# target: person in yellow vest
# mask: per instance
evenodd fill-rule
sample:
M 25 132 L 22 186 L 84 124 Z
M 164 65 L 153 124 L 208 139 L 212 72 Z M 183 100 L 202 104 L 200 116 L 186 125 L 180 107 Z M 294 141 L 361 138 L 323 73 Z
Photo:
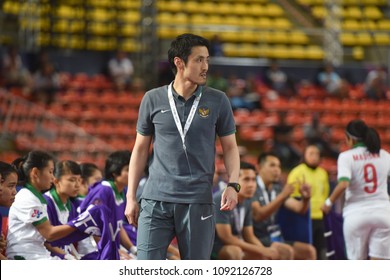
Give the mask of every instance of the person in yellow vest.
M 296 197 L 300 197 L 299 189 L 299 185 L 294 182 L 303 181 L 311 186 L 311 195 L 310 204 L 312 224 L 313 244 L 315 246 L 317 253 L 317 259 L 326 259 L 326 241 L 324 235 L 323 212 L 321 211 L 321 207 L 328 196 L 330 188 L 328 174 L 326 170 L 319 166 L 321 160 L 320 149 L 315 145 L 309 145 L 304 149 L 303 162 L 292 169 L 288 175 L 287 184 L 294 184 L 295 189 L 291 196 Z

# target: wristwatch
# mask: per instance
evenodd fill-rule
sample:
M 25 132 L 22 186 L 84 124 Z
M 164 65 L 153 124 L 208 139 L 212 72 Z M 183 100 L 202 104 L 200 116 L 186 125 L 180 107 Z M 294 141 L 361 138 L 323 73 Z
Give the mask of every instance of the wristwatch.
M 235 189 L 234 190 L 238 193 L 240 191 L 241 187 L 239 183 L 228 183 L 227 187 L 231 187 Z

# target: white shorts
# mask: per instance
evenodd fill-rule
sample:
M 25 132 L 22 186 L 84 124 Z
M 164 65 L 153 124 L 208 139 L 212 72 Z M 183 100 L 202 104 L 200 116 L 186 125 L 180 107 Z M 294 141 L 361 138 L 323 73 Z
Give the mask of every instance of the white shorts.
M 390 259 L 390 211 L 387 209 L 382 209 L 378 208 L 376 209 L 357 209 L 351 213 L 351 212 L 344 216 L 344 221 L 343 228 L 346 250 L 348 259 L 355 260 L 363 260 L 369 257 L 373 258 Z

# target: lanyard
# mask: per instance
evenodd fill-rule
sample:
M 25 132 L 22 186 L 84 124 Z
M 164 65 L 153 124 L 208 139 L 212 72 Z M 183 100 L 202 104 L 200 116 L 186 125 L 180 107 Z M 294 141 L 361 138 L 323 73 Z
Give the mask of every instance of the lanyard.
M 235 225 L 235 227 L 240 238 L 242 238 L 242 231 L 244 226 L 245 212 L 245 208 L 238 205 L 233 210 Z
M 259 176 L 257 176 L 256 180 L 262 192 L 265 204 L 266 205 L 268 204 L 276 198 L 276 192 L 273 188 L 270 194 L 269 193 L 266 188 L 264 183 L 261 177 Z M 275 220 L 275 213 L 270 216 L 270 219 L 273 224 Z
M 170 106 L 176 126 L 179 132 L 180 136 L 182 140 L 183 148 L 186 152 L 185 137 L 189 129 L 193 119 L 201 97 L 202 95 L 202 88 L 199 94 L 196 98 L 191 108 L 190 113 L 187 119 L 183 130 L 179 116 L 176 107 L 172 92 L 173 82 L 168 86 L 168 97 Z
M 259 176 L 257 176 L 257 183 L 261 189 L 262 191 L 265 203 L 266 204 L 270 203 L 270 201 L 274 200 L 276 197 L 276 193 L 274 189 L 273 188 L 270 194 L 269 193 L 266 188 L 264 182 L 263 182 L 261 177 Z

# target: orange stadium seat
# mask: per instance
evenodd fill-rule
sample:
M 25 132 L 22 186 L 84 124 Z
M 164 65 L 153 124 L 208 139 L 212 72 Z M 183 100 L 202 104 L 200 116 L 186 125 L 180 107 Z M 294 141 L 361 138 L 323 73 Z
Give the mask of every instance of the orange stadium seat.
M 344 141 L 345 139 L 345 128 L 341 127 L 332 127 L 331 136 L 332 141 L 335 143 L 339 143 Z
M 251 127 L 243 127 L 238 131 L 241 138 L 241 139 L 249 141 L 264 141 L 272 138 L 273 136 L 273 132 L 271 128 L 267 127 L 259 127 L 261 128 L 255 130 Z
M 325 113 L 320 119 L 323 124 L 330 127 L 334 127 L 341 126 L 340 120 L 340 116 L 333 113 Z
M 291 112 L 287 114 L 285 122 L 289 125 L 295 126 L 298 125 L 302 125 L 305 121 L 305 119 L 301 113 L 295 112 Z
M 245 124 L 250 120 L 251 116 L 250 111 L 247 109 L 241 108 L 234 110 L 234 118 L 237 126 L 240 126 L 241 124 Z

